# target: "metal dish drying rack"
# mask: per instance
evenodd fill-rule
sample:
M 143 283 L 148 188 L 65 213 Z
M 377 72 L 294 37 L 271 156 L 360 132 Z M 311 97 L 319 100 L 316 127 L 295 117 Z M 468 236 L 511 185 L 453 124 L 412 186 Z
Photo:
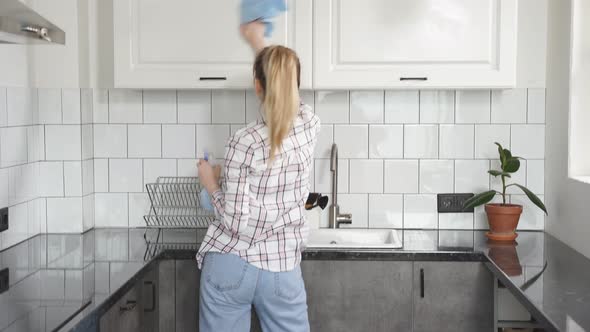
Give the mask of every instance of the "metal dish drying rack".
M 210 223 L 214 220 L 215 216 L 214 212 L 203 208 L 201 202 L 200 193 L 202 188 L 197 177 L 158 177 L 155 183 L 146 184 L 147 191 L 151 204 L 149 212 L 144 218 L 148 229 L 158 229 L 155 242 L 149 241 L 146 236 L 147 230 L 144 234 L 144 238 L 148 244 L 148 247 L 153 247 L 155 252 L 158 246 L 168 246 L 168 244 L 161 243 L 161 232 L 163 228 L 184 229 L 192 229 L 207 228 Z

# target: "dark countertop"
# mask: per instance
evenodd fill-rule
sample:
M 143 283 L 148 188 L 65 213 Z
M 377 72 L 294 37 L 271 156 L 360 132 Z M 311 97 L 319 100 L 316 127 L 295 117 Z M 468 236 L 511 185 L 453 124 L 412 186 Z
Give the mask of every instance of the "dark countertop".
M 0 331 L 36 331 L 69 330 L 73 327 L 81 331 L 85 325 L 93 322 L 142 275 L 148 266 L 162 259 L 193 259 L 203 234 L 194 230 L 164 230 L 162 237 L 163 245 L 155 246 L 144 241 L 144 229 L 96 229 L 81 235 L 41 235 L 23 242 L 0 253 L 0 271 L 9 268 L 10 289 L 0 294 Z M 482 261 L 490 270 L 531 313 L 536 320 L 551 331 L 590 331 L 590 261 L 550 235 L 540 232 L 521 232 L 515 244 L 501 245 L 488 243 L 482 231 L 406 230 L 401 232 L 404 248 L 397 250 L 316 250 L 304 252 L 304 260 L 365 260 Z M 148 240 L 155 240 L 155 231 L 151 230 L 147 233 Z

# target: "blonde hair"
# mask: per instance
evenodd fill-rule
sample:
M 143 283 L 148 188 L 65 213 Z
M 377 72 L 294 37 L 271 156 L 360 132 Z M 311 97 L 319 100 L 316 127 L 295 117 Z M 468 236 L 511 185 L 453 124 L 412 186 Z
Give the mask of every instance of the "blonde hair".
M 266 124 L 269 130 L 270 150 L 270 161 L 272 162 L 282 143 L 292 128 L 294 120 L 299 110 L 300 98 L 299 94 L 300 74 L 300 63 L 296 53 L 292 50 L 286 47 L 276 45 L 266 47 L 257 54 L 254 64 L 254 76 L 260 82 L 263 91 L 262 96 L 262 106 Z

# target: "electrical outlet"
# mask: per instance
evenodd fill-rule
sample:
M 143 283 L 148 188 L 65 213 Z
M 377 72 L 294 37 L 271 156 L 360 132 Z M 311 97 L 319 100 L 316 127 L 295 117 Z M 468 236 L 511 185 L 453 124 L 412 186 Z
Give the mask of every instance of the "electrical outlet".
M 8 290 L 9 286 L 9 270 L 10 269 L 6 268 L 0 271 L 0 294 L 3 293 Z
M 463 207 L 465 201 L 474 196 L 474 193 L 463 193 L 459 194 L 437 194 L 437 205 L 439 213 L 470 213 L 474 212 L 474 208 L 464 210 Z
M 5 208 L 0 209 L 0 232 L 2 232 L 8 229 L 9 227 L 9 212 L 7 207 Z

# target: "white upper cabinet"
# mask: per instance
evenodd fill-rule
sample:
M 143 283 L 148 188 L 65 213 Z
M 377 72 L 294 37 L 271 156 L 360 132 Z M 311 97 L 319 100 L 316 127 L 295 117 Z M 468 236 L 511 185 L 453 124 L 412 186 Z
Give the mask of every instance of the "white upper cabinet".
M 406 87 L 445 88 L 499 88 L 516 86 L 517 40 L 517 0 L 314 0 L 314 88 L 401 88 Z
M 252 74 L 253 52 L 239 34 L 239 0 L 114 0 L 114 87 L 145 88 L 246 88 L 252 86 Z M 287 46 L 296 50 L 302 63 L 302 71 L 301 82 L 302 88 L 312 88 L 312 0 L 288 0 L 288 11 L 276 19 L 274 33 L 270 42 Z

